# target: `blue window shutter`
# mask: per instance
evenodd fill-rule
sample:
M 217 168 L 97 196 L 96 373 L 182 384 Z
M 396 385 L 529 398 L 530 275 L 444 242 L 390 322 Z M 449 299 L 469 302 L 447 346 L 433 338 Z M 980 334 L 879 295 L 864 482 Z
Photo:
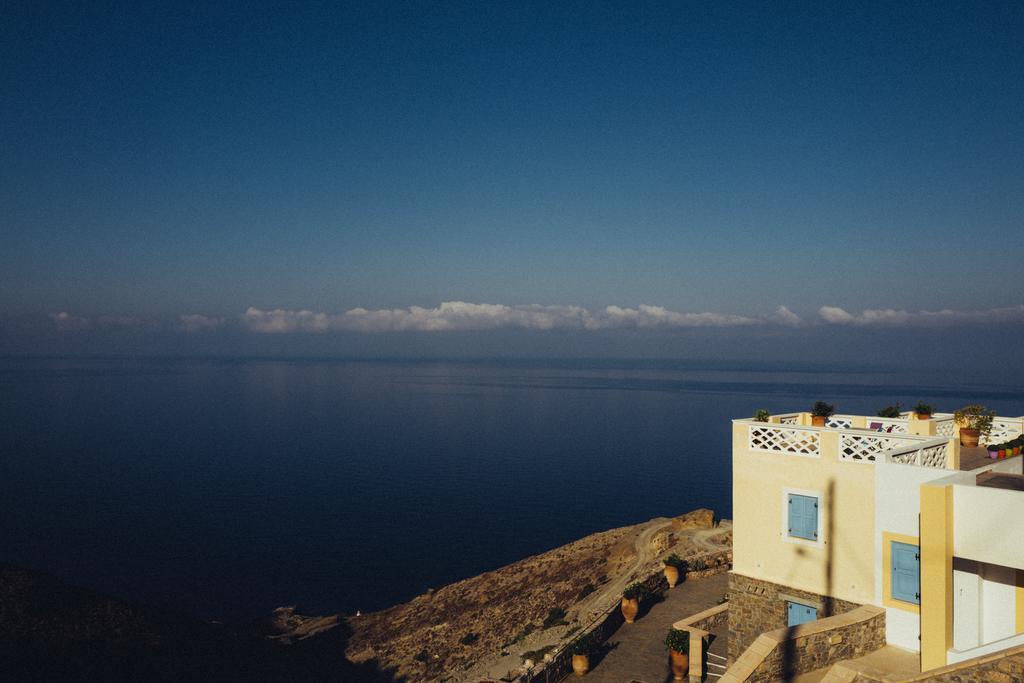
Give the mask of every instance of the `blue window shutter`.
M 913 545 L 893 541 L 891 545 L 891 590 L 892 598 L 898 600 L 920 605 L 919 548 Z
M 787 601 L 787 626 L 794 626 L 814 621 L 817 619 L 817 609 L 802 604 Z
M 817 497 L 794 494 L 788 494 L 788 536 L 812 540 L 818 540 L 818 501 Z

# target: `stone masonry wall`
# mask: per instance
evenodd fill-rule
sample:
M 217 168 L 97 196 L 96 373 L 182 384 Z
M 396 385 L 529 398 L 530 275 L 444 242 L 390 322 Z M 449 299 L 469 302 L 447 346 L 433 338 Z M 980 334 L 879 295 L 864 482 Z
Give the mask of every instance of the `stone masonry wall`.
M 945 667 L 913 677 L 899 677 L 880 679 L 860 673 L 853 679 L 854 683 L 889 683 L 894 680 L 903 683 L 915 683 L 927 681 L 937 683 L 1018 683 L 1024 680 L 1024 648 L 1018 647 L 1002 653 L 996 653 L 971 661 Z
M 787 626 L 788 619 L 785 595 L 803 599 L 813 603 L 820 602 L 819 618 L 845 613 L 857 608 L 858 604 L 819 595 L 756 579 L 732 572 L 729 581 L 729 629 L 728 658 L 730 663 L 735 661 L 752 643 L 762 633 Z
M 781 641 L 747 679 L 748 683 L 769 683 L 784 680 L 791 680 L 794 676 L 827 667 L 839 661 L 859 657 L 885 646 L 885 613 L 882 609 L 868 606 L 854 612 L 848 612 L 828 620 L 846 623 L 836 623 L 834 627 L 804 634 L 805 627 L 794 629 L 792 637 L 786 638 L 787 631 L 776 631 Z M 813 624 L 806 624 L 806 630 L 813 630 Z

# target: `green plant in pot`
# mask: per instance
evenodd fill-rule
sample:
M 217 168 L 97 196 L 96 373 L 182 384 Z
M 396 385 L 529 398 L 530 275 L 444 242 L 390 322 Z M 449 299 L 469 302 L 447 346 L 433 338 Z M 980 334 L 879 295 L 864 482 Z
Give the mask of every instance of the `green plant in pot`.
M 954 413 L 954 420 L 960 429 L 960 442 L 963 447 L 977 447 L 981 436 L 988 436 L 991 432 L 996 411 L 988 410 L 984 405 L 972 404 L 963 407 Z
M 933 406 L 921 402 L 919 402 L 913 409 L 917 420 L 929 420 L 935 412 Z
M 894 406 L 887 406 L 877 412 L 877 417 L 890 418 L 899 418 L 901 415 L 900 408 L 901 410 L 901 404 L 897 402 Z
M 639 601 L 649 593 L 647 587 L 640 583 L 632 583 L 624 590 L 620 608 L 627 624 L 633 624 L 639 611 Z
M 688 672 L 689 660 L 689 651 L 690 635 L 689 631 L 681 629 L 670 628 L 665 639 L 665 644 L 670 653 L 673 677 L 675 681 L 683 681 Z
M 589 657 L 597 648 L 598 643 L 593 631 L 578 637 L 569 643 L 567 648 L 572 657 L 572 667 L 576 676 L 584 676 L 589 670 Z
M 766 409 L 761 408 L 755 411 L 753 418 L 755 421 L 764 422 L 770 422 L 770 412 Z
M 679 557 L 677 554 L 673 553 L 664 559 L 664 573 L 670 589 L 675 587 L 680 578 L 685 577 L 685 573 L 688 565 L 687 561 Z
M 812 408 L 811 412 L 812 420 L 812 424 L 815 426 L 825 426 L 827 420 L 835 413 L 835 406 L 822 401 L 817 401 Z

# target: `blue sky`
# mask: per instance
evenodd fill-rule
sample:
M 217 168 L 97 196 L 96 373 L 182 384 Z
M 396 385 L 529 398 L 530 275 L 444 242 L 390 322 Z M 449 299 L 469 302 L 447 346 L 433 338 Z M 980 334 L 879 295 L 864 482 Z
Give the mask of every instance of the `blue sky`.
M 1019 275 L 1024 254 L 1024 8 L 1018 3 L 822 4 L 376 3 L 253 3 L 194 8 L 152 4 L 6 5 L 0 24 L 8 58 L 0 61 L 5 106 L 0 109 L 0 316 L 84 320 L 178 321 L 182 315 L 201 315 L 247 329 L 245 311 L 306 310 L 337 317 L 352 309 L 435 308 L 445 302 L 581 307 L 600 319 L 611 305 L 639 312 L 639 306 L 773 321 L 781 304 L 805 322 L 831 324 L 821 306 L 906 312 L 957 310 L 966 321 L 976 312 L 1024 304 Z

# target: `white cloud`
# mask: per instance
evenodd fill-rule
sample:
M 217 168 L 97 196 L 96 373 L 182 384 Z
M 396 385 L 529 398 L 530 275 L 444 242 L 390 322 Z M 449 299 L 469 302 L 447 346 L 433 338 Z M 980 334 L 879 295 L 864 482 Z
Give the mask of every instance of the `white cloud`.
M 819 310 L 819 315 L 825 322 L 833 324 L 849 324 L 854 322 L 854 316 L 853 316 L 841 308 L 828 306 L 822 306 Z
M 574 329 L 719 327 L 764 324 L 769 321 L 765 319 L 715 313 L 680 313 L 656 306 L 641 305 L 636 308 L 607 307 L 595 313 L 578 306 L 514 305 L 484 304 L 455 301 L 445 302 L 434 308 L 412 306 L 408 308 L 372 310 L 357 308 L 338 314 L 319 313 L 306 310 L 265 309 L 249 308 L 241 318 L 242 324 L 251 331 L 263 333 L 318 332 L 333 330 L 370 332 L 399 331 L 447 331 L 515 328 L 541 330 Z
M 865 326 L 950 326 L 964 324 L 980 324 L 1002 322 L 1024 322 L 1024 305 L 1010 307 L 974 310 L 950 310 L 909 312 L 905 310 L 887 309 L 867 309 L 858 314 L 852 314 L 839 307 L 823 306 L 819 311 L 819 315 L 824 322 L 831 324 Z
M 299 331 L 312 332 L 318 332 L 330 329 L 329 317 L 323 313 L 316 313 L 306 310 L 297 311 L 278 309 L 266 311 L 251 307 L 242 315 L 242 323 L 250 330 L 263 333 L 279 333 Z
M 803 322 L 802 318 L 783 305 L 779 305 L 774 314 L 769 316 L 769 320 L 780 325 L 791 326 L 800 326 Z
M 740 316 L 706 312 L 702 313 L 682 313 L 671 311 L 659 306 L 639 305 L 636 309 L 613 306 L 606 307 L 603 312 L 589 319 L 588 329 L 631 327 L 643 328 L 658 327 L 721 327 L 762 324 L 764 320 Z
M 224 323 L 224 319 L 219 317 L 212 317 L 200 314 L 179 315 L 179 320 L 178 329 L 185 332 L 192 333 L 201 332 L 218 328 Z

